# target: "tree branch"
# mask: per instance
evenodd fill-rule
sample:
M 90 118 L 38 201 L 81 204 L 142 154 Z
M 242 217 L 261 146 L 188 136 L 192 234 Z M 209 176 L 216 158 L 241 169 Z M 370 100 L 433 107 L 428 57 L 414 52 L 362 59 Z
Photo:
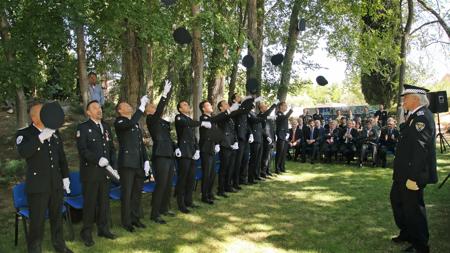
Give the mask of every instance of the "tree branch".
M 422 0 L 417 0 L 420 5 L 426 10 L 430 12 L 430 13 L 436 17 L 439 23 L 444 30 L 450 39 L 450 28 L 446 23 L 444 19 L 434 10 L 430 7 Z
M 438 20 L 434 20 L 434 21 L 427 22 L 414 29 L 409 35 L 412 35 L 419 30 L 424 27 L 431 24 L 438 23 L 440 22 Z

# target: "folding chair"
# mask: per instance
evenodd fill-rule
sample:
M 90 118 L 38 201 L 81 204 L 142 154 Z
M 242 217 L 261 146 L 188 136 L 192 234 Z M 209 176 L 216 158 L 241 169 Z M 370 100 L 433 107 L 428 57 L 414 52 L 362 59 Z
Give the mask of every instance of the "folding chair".
M 197 159 L 199 160 L 196 160 L 195 165 L 195 184 L 194 191 L 198 190 L 197 189 L 198 181 L 202 179 L 202 174 L 201 163 L 201 159 Z
M 67 212 L 67 217 L 71 224 L 72 223 L 72 219 L 70 211 L 70 207 L 71 208 L 78 210 L 82 210 L 84 205 L 84 200 L 82 194 L 82 187 L 80 179 L 80 173 L 78 172 L 71 172 L 70 174 L 69 172 L 70 187 L 71 193 L 66 195 L 64 199 L 64 205 L 66 206 Z M 72 225 L 71 227 L 69 239 L 70 240 L 74 240 L 74 233 Z

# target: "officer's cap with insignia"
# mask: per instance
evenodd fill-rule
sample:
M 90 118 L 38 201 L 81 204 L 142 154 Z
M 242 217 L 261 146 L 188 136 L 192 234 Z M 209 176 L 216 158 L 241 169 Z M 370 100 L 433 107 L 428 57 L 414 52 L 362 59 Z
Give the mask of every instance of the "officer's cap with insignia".
M 402 96 L 404 96 L 410 94 L 417 94 L 426 95 L 429 90 L 421 87 L 405 84 L 404 86 L 403 84 L 404 90 L 401 95 Z

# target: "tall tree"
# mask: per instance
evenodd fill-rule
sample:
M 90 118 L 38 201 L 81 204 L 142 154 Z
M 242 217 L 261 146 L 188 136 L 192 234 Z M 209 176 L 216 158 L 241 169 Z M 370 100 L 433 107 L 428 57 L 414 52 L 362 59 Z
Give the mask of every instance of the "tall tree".
M 75 29 L 76 39 L 77 58 L 78 74 L 80 89 L 81 96 L 83 104 L 83 108 L 86 108 L 87 104 L 90 99 L 89 97 L 88 86 L 87 67 L 86 56 L 85 33 L 84 24 L 77 24 Z
M 200 19 L 195 20 L 199 16 L 201 7 L 199 3 L 192 3 L 192 15 L 194 19 L 194 22 L 192 33 L 193 33 L 192 58 L 193 80 L 193 99 L 192 103 L 193 111 L 193 115 L 194 119 L 198 119 L 201 114 L 199 109 L 197 105 L 201 102 L 202 97 L 203 77 L 203 68 L 204 60 L 203 49 L 201 39 L 201 32 Z
M 248 54 L 252 56 L 253 57 L 256 62 L 259 56 L 258 53 L 258 39 L 257 22 L 258 18 L 257 11 L 257 0 L 248 0 L 248 21 L 247 26 L 248 48 Z M 256 65 L 252 67 L 247 69 L 247 80 L 253 78 L 257 78 L 257 70 Z M 258 89 L 259 91 L 259 86 Z

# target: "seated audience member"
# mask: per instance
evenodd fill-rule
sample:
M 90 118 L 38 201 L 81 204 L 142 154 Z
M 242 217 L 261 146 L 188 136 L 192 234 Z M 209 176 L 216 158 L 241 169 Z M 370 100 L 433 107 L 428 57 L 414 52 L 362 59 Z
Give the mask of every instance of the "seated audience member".
M 305 154 L 302 159 L 302 163 L 306 161 L 306 156 L 309 155 L 311 160 L 311 164 L 313 164 L 315 159 L 317 158 L 317 155 L 319 151 L 320 140 L 320 136 L 319 129 L 315 127 L 315 123 L 312 119 L 308 121 L 308 126 L 303 133 L 304 134 L 305 146 Z
M 325 162 L 331 162 L 331 158 L 334 154 L 336 158 L 337 156 L 338 148 L 340 132 L 338 127 L 337 129 L 337 122 L 333 119 L 329 124 L 329 128 L 325 130 L 324 136 L 323 139 L 323 152 L 325 156 Z
M 395 149 L 400 135 L 399 131 L 396 128 L 396 124 L 394 119 L 390 117 L 387 121 L 387 126 L 383 128 L 382 127 L 381 134 L 379 140 L 379 160 L 381 160 L 382 166 L 384 169 L 386 166 L 386 155 L 388 151 L 394 153 L 395 153 Z
M 368 120 L 363 130 L 360 134 L 358 139 L 359 145 L 359 150 L 360 154 L 359 159 L 359 167 L 362 167 L 363 162 L 367 161 L 367 156 L 369 152 L 372 154 L 373 162 L 374 166 L 375 164 L 376 155 L 377 147 L 377 140 L 378 138 L 377 133 L 375 129 L 373 129 L 371 120 Z
M 288 147 L 288 159 L 296 161 L 300 153 L 302 144 L 303 138 L 302 128 L 298 125 L 298 121 L 294 120 L 291 120 L 291 127 L 289 130 L 289 135 L 288 142 L 289 140 Z M 292 156 L 290 151 L 293 151 L 293 156 Z
M 340 150 L 346 159 L 348 165 L 352 161 L 356 152 L 356 143 L 358 135 L 357 131 L 354 127 L 354 121 L 350 120 L 347 123 L 346 127 L 341 130 L 340 134 L 341 134 L 339 139 L 340 143 Z

